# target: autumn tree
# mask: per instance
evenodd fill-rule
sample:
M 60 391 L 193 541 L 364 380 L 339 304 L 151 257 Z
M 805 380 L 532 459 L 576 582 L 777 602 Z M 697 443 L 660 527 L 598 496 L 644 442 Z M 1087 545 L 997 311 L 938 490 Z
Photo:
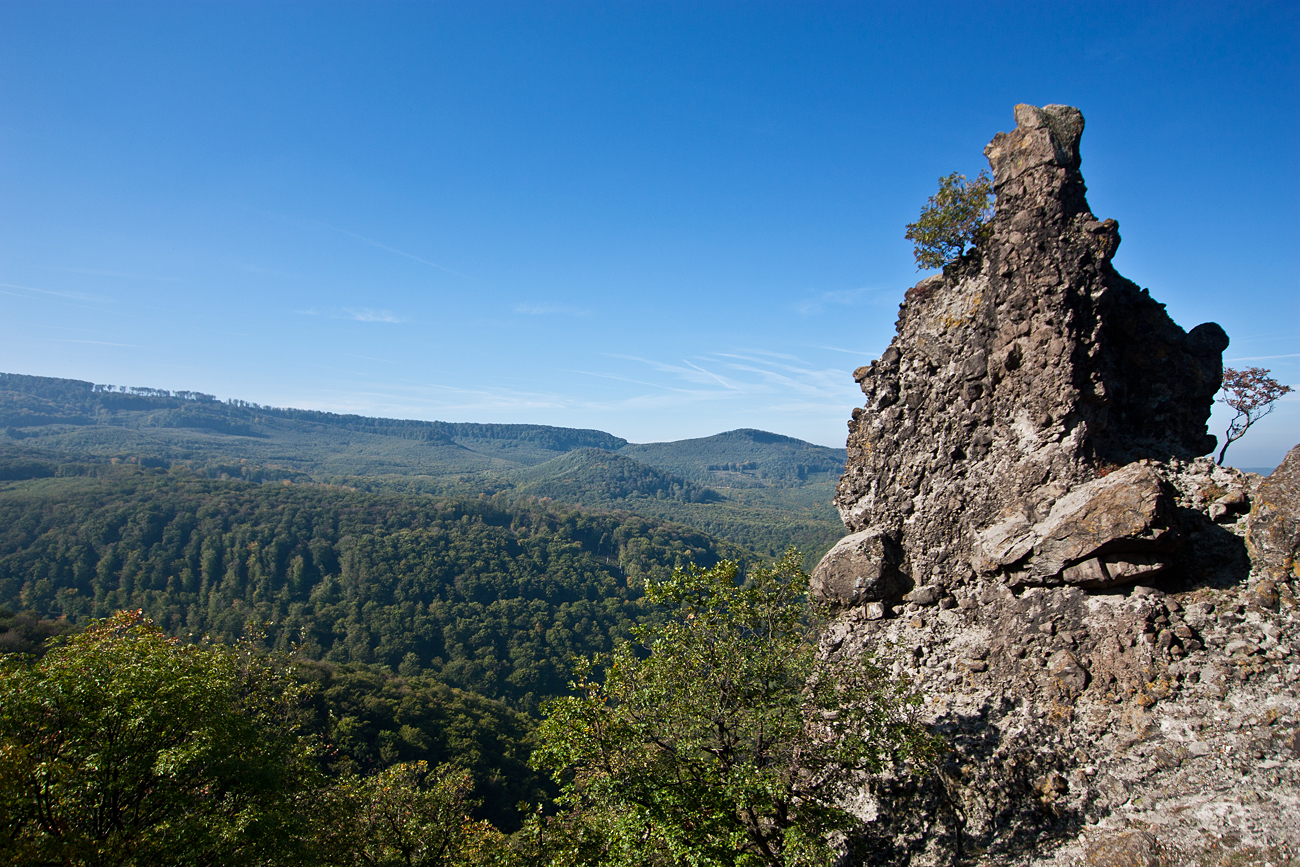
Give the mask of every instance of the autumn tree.
M 968 245 L 976 246 L 987 237 L 992 210 L 990 199 L 993 193 L 992 182 L 984 171 L 977 178 L 968 182 L 965 176 L 957 173 L 939 179 L 939 191 L 930 197 L 917 222 L 907 225 L 905 237 L 914 242 L 914 256 L 920 270 L 940 268 L 962 257 Z
M 607 657 L 582 662 L 574 684 L 580 695 L 554 701 L 547 709 L 536 759 L 566 784 L 564 803 L 605 830 L 604 864 L 765 865 L 826 864 L 834 857 L 827 842 L 833 832 L 851 827 L 856 821 L 840 804 L 861 777 L 902 760 L 929 757 L 935 745 L 915 715 L 917 699 L 905 680 L 892 677 L 871 657 L 831 662 L 817 652 L 815 626 L 806 602 L 807 579 L 793 550 L 770 568 L 755 569 L 740 583 L 738 564 L 725 561 L 710 570 L 691 566 L 645 588 L 648 598 L 670 609 L 666 618 L 635 629 L 636 643 L 626 643 Z
M 1249 367 L 1242 370 L 1224 367 L 1220 401 L 1236 411 L 1225 434 L 1225 440 L 1217 459 L 1217 464 L 1222 466 L 1228 446 L 1242 437 L 1251 426 L 1272 412 L 1277 399 L 1293 391 L 1292 387 L 1280 383 L 1271 377 L 1269 368 Z

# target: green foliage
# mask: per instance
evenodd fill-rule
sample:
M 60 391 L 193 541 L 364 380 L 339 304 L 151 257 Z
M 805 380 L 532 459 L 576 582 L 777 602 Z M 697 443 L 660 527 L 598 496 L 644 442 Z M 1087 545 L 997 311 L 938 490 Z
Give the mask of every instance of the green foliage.
M 122 612 L 94 624 L 36 662 L 12 653 L 0 658 L 0 857 L 5 863 L 43 865 L 337 865 L 341 867 L 481 864 L 505 851 L 503 836 L 487 821 L 473 818 L 475 778 L 467 766 L 482 757 L 462 755 L 433 769 L 424 761 L 401 762 L 362 776 L 349 769 L 331 778 L 317 762 L 329 754 L 337 771 L 339 750 L 301 730 L 303 698 L 313 688 L 295 680 L 293 672 L 246 642 L 236 647 L 186 644 L 166 636 L 139 612 Z M 452 751 L 485 737 L 468 729 L 493 715 L 440 685 L 433 685 L 439 711 L 463 717 L 446 727 L 462 731 L 443 739 Z M 415 724 L 428 717 L 429 683 L 405 689 L 397 712 Z M 315 692 L 316 700 L 342 708 L 337 683 Z M 402 734 L 417 741 L 425 732 L 404 723 Z M 383 704 L 372 687 L 362 699 L 368 706 Z M 497 719 L 510 713 L 498 706 Z
M 307 745 L 292 733 L 300 689 L 283 669 L 248 648 L 186 645 L 168 637 L 139 613 L 123 612 L 84 631 L 34 664 L 12 653 L 0 658 L 0 846 L 12 864 L 125 864 L 146 865 L 291 863 L 303 854 L 305 795 L 316 781 Z
M 717 501 L 722 499 L 715 491 L 626 457 L 599 449 L 579 449 L 552 460 L 511 474 L 517 493 L 548 496 L 564 502 L 591 505 L 644 498 L 696 503 Z
M 0 608 L 0 653 L 17 653 L 38 656 L 42 655 L 48 649 L 50 640 L 75 630 L 75 626 L 64 619 L 53 620 L 39 617 L 27 612 L 16 614 L 4 608 Z
M 844 468 L 846 451 L 817 445 L 793 438 L 754 429 L 739 429 L 706 437 L 670 442 L 626 445 L 618 450 L 619 454 L 668 471 L 697 482 L 722 487 L 799 487 L 808 483 L 837 481 Z
M 990 199 L 993 191 L 991 181 L 983 171 L 975 180 L 968 183 L 965 176 L 957 173 L 939 179 L 939 191 L 929 199 L 917 222 L 908 224 L 905 237 L 914 242 L 914 254 L 919 270 L 941 268 L 963 256 L 967 244 L 977 246 L 987 236 L 989 220 L 992 214 Z
M 814 487 L 767 489 L 758 497 L 751 489 L 731 490 L 726 504 L 694 503 L 665 500 L 640 500 L 628 505 L 639 513 L 693 528 L 716 538 L 734 542 L 759 555 L 774 558 L 792 546 L 806 552 L 804 566 L 810 570 L 828 549 L 845 534 L 844 526 L 829 503 L 834 493 L 834 484 L 825 483 Z M 781 505 L 772 505 L 776 499 Z
M 297 665 L 299 680 L 310 687 L 305 706 L 308 714 L 303 727 L 330 746 L 322 756 L 324 768 L 333 775 L 367 777 L 400 763 L 454 764 L 468 773 L 472 781 L 473 815 L 508 833 L 519 828 L 518 803 L 548 803 L 557 792 L 528 764 L 536 721 L 495 701 L 450 687 L 428 676 L 395 676 L 371 667 L 304 662 Z
M 548 706 L 535 759 L 565 782 L 565 801 L 605 834 L 598 860 L 624 864 L 761 865 L 825 864 L 831 860 L 827 834 L 853 825 L 853 817 L 838 806 L 860 774 L 877 772 L 896 761 L 926 759 L 936 747 L 914 716 L 917 700 L 904 681 L 893 679 L 870 658 L 837 663 L 819 658 L 805 597 L 807 578 L 794 551 L 770 568 L 754 570 L 743 584 L 737 584 L 738 565 L 725 561 L 708 570 L 692 566 L 647 585 L 647 597 L 671 609 L 671 617 L 636 628 L 637 645 L 624 644 L 607 657 L 582 661 L 573 684 L 581 695 L 556 700 Z
M 700 527 L 731 542 L 774 556 L 793 544 L 808 553 L 811 563 L 844 533 L 830 501 L 846 452 L 750 428 L 679 442 L 632 444 L 604 432 L 533 425 L 493 425 L 396 420 L 257 406 L 243 401 L 217 401 L 209 396 L 144 388 L 114 389 L 71 380 L 0 373 L 0 481 L 105 474 L 110 460 L 146 467 L 186 469 L 203 477 L 264 483 L 281 481 L 330 483 L 366 491 L 459 496 L 511 492 L 604 509 L 617 509 Z
M 533 711 L 545 696 L 565 693 L 569 657 L 607 651 L 645 612 L 641 584 L 694 560 L 710 563 L 737 551 L 694 531 L 637 517 L 576 512 L 525 500 L 378 495 L 311 485 L 253 485 L 196 478 L 186 473 L 118 467 L 103 478 L 54 478 L 0 485 L 0 605 L 80 623 L 124 608 L 143 609 L 169 633 L 236 642 L 250 619 L 263 624 L 270 647 L 340 664 L 356 662 L 431 674 L 450 684 Z
M 350 778 L 335 790 L 348 819 L 328 843 L 333 851 L 351 853 L 350 864 L 360 867 L 447 867 L 480 865 L 502 845 L 501 835 L 490 823 L 469 819 L 471 781 L 469 773 L 445 764 L 432 769 L 423 761 L 399 764 L 368 778 Z

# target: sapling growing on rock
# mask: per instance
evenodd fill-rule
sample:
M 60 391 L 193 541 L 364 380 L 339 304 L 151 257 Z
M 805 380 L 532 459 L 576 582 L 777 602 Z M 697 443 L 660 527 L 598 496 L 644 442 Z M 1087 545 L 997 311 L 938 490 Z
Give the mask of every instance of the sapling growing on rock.
M 1224 367 L 1220 400 L 1236 412 L 1225 434 L 1225 440 L 1217 459 L 1217 464 L 1222 466 L 1228 446 L 1243 436 L 1254 423 L 1271 413 L 1277 400 L 1292 391 L 1292 387 L 1282 384 L 1270 376 L 1270 369 L 1251 367 L 1240 370 Z
M 939 179 L 939 192 L 930 197 L 917 222 L 907 225 L 906 238 L 914 242 L 914 254 L 919 270 L 941 268 L 964 255 L 967 245 L 977 246 L 987 235 L 992 211 L 990 200 L 993 192 L 992 182 L 983 170 L 976 179 L 968 182 L 965 176 L 957 173 Z

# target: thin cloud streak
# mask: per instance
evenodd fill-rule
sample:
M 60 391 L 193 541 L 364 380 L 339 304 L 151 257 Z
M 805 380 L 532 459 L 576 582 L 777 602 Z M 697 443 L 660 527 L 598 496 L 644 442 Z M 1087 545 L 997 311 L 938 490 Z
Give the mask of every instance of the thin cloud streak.
M 581 317 L 590 316 L 592 311 L 560 305 L 551 305 L 545 304 L 537 305 L 521 304 L 516 304 L 513 310 L 516 314 L 527 315 L 568 315 Z
M 163 352 L 170 351 L 157 347 L 153 347 L 141 345 L 120 343 L 104 341 L 69 339 L 57 339 L 57 342 L 66 343 L 83 344 L 142 349 L 150 351 L 158 351 Z
M 860 287 L 855 289 L 845 290 L 831 290 L 822 292 L 815 297 L 801 302 L 795 305 L 795 311 L 804 316 L 812 315 L 822 312 L 827 305 L 848 306 L 857 305 L 865 296 L 869 303 L 880 304 L 869 296 L 884 291 L 877 287 Z
M 1291 358 L 1300 357 L 1300 353 L 1293 353 L 1291 354 L 1273 355 L 1249 357 L 1242 357 L 1230 359 L 1224 359 L 1225 361 L 1236 362 L 1245 361 L 1268 360 Z
M 693 363 L 688 360 L 684 360 L 685 363 L 696 370 L 712 378 L 722 385 L 726 388 L 743 393 L 743 389 L 733 384 L 724 378 L 705 369 Z
M 105 299 L 83 293 L 75 292 L 63 292 L 52 290 L 42 289 L 18 284 L 0 283 L 0 287 L 23 290 L 48 295 L 84 301 L 104 301 Z M 15 293 L 4 293 L 7 294 L 17 294 Z
M 570 371 L 584 375 L 631 383 L 648 387 L 678 392 L 689 392 L 692 390 L 677 388 L 659 383 L 654 383 L 611 374 L 598 373 L 590 371 L 577 370 Z
M 141 274 L 102 269 L 75 268 L 65 267 L 54 267 L 50 270 L 68 273 L 124 278 L 129 279 L 147 280 L 167 282 L 180 282 L 180 278 L 155 275 Z
M 322 312 L 313 308 L 295 311 L 297 315 L 320 317 L 353 321 L 396 324 L 407 322 L 408 318 L 400 316 L 387 309 L 361 308 L 344 308 L 331 312 Z
M 412 260 L 464 279 L 473 279 L 468 276 L 435 262 L 348 230 L 319 221 L 310 220 L 306 221 L 342 234 L 377 248 Z
M 830 346 L 818 346 L 819 349 L 870 358 L 874 359 L 879 357 L 880 352 L 874 352 L 863 350 L 853 350 Z
M 360 322 L 401 323 L 407 320 L 397 316 L 387 309 L 355 308 L 344 308 L 345 318 Z

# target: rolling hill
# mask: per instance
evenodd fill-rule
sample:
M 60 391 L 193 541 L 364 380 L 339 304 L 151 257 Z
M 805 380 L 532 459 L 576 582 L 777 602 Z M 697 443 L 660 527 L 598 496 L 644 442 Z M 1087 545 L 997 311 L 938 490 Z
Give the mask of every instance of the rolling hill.
M 388 419 L 265 406 L 193 392 L 97 385 L 84 381 L 0 373 L 0 480 L 75 472 L 68 466 L 118 461 L 163 468 L 179 465 L 203 476 L 258 481 L 316 481 L 363 490 L 446 495 L 507 494 L 544 497 L 589 508 L 624 511 L 684 523 L 768 556 L 796 544 L 812 562 L 845 532 L 830 503 L 846 452 L 763 431 L 743 429 L 695 439 L 639 445 L 603 431 L 522 424 L 486 424 Z

